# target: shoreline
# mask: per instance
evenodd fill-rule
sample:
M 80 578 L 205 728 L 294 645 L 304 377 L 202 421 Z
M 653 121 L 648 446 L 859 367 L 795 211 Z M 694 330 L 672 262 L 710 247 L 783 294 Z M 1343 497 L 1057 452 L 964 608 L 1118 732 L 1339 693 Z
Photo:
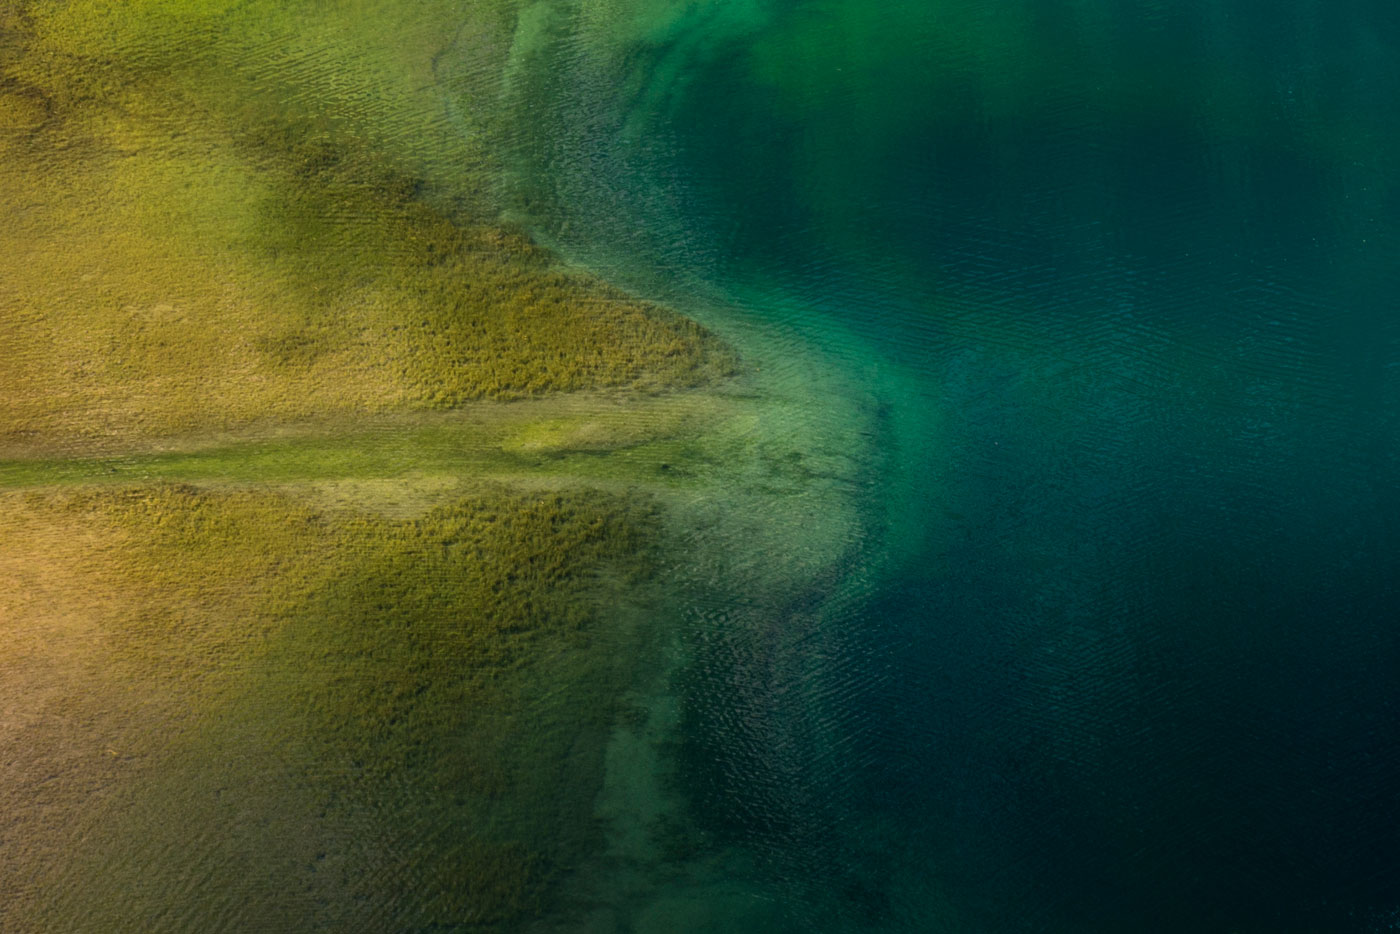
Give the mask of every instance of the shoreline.
M 55 639 L 5 663 L 47 684 L 89 681 L 77 705 L 112 695 L 123 714 L 91 711 L 91 730 L 144 738 L 104 759 L 84 758 L 89 734 L 34 733 L 59 701 L 41 691 L 30 699 L 6 693 L 5 737 L 60 758 L 58 793 L 68 786 L 101 788 L 101 807 L 37 798 L 26 802 L 92 828 L 82 852 L 51 855 L 76 865 L 108 858 L 143 881 L 103 906 L 114 931 L 137 923 L 121 911 L 158 911 L 160 879 L 176 874 L 180 840 L 163 840 L 166 851 L 130 849 L 157 817 L 154 794 L 233 836 L 204 838 L 206 870 L 232 887 L 213 902 L 190 890 L 179 896 L 183 911 L 275 913 L 284 895 L 271 889 L 235 905 L 238 883 L 220 875 L 219 852 L 273 860 L 277 839 L 236 830 L 231 818 L 273 821 L 302 835 L 348 834 L 342 855 L 297 852 L 296 875 L 332 868 L 342 881 L 375 874 L 373 839 L 354 840 L 354 815 L 344 825 L 298 824 L 307 818 L 298 796 L 332 794 L 337 779 L 288 777 L 295 761 L 269 756 L 270 776 L 253 797 L 227 798 L 208 770 L 282 734 L 299 756 L 314 746 L 316 732 L 286 713 L 240 699 L 239 677 L 287 690 L 276 651 L 239 654 L 311 621 L 378 606 L 387 616 L 400 593 L 424 602 L 477 607 L 475 589 L 448 597 L 413 564 L 384 576 L 374 564 L 396 549 L 433 555 L 428 536 L 446 510 L 527 515 L 551 497 L 602 498 L 619 542 L 656 551 L 660 566 L 650 580 L 623 585 L 609 565 L 584 562 L 566 574 L 596 575 L 599 589 L 554 610 L 595 612 L 578 658 L 541 642 L 535 655 L 501 669 L 517 699 L 415 755 L 447 755 L 464 736 L 531 736 L 533 710 L 548 735 L 528 752 L 470 765 L 464 780 L 483 803 L 482 823 L 519 826 L 524 851 L 507 846 L 478 866 L 499 887 L 483 897 L 497 907 L 480 917 L 467 899 L 448 910 L 340 887 L 316 874 L 315 889 L 327 904 L 358 897 L 385 920 L 419 911 L 511 928 L 543 910 L 563 925 L 583 905 L 601 905 L 594 922 L 623 918 L 664 929 L 679 907 L 719 898 L 735 912 L 752 907 L 716 870 L 742 851 L 712 850 L 676 787 L 678 733 L 685 727 L 676 687 L 694 656 L 691 613 L 747 600 L 757 623 L 768 609 L 805 606 L 814 588 L 837 586 L 846 553 L 868 533 L 856 494 L 868 455 L 863 438 L 879 406 L 817 348 L 736 312 L 714 294 L 658 305 L 609 263 L 574 262 L 517 234 L 510 219 L 480 213 L 490 187 L 490 154 L 457 176 L 456 202 L 441 152 L 431 146 L 399 161 L 382 141 L 437 106 L 438 90 L 392 88 L 410 116 L 388 115 L 376 105 L 357 113 L 350 98 L 325 97 L 339 110 L 329 124 L 314 109 L 330 78 L 362 66 L 376 76 L 378 36 L 338 64 L 274 62 L 309 113 L 258 117 L 254 140 L 240 139 L 217 110 L 223 79 L 204 86 L 221 47 L 154 79 L 140 71 L 118 107 L 101 69 L 82 77 L 74 128 L 62 123 L 62 105 L 19 135 L 0 136 L 32 171 L 47 142 L 76 159 L 77 199 L 50 186 L 11 238 L 35 237 L 27 254 L 30 293 L 0 293 L 26 312 L 8 317 L 0 339 L 48 350 L 12 358 L 21 387 L 44 404 L 6 412 L 0 496 L 35 511 L 34 549 L 0 559 L 23 590 L 41 577 L 56 603 L 16 603 L 17 624 Z M 623 379 L 508 402 L 488 370 L 471 370 L 440 399 L 406 370 L 421 364 L 429 376 L 458 359 L 454 339 L 474 339 L 471 317 L 416 326 L 405 338 L 399 321 L 431 314 L 475 273 L 493 279 L 526 303 L 551 289 L 613 318 Z M 141 697 L 191 650 L 225 686 L 189 708 L 194 724 L 175 741 L 160 735 L 166 713 Z M 77 923 L 94 892 L 54 899 L 20 878 L 45 879 L 47 857 L 0 867 L 9 920 L 23 926 L 27 912 Z M 416 826 L 453 799 L 450 788 L 414 790 L 411 769 L 367 785 L 387 793 L 378 809 Z M 555 817 L 589 857 L 577 866 L 549 866 L 527 843 L 548 835 L 520 800 L 571 801 Z M 520 357 L 516 369 L 581 351 L 592 331 L 549 332 L 557 302 L 520 319 L 520 333 L 548 338 L 534 357 Z M 200 17 L 114 25 L 114 48 L 206 34 Z M 57 230 L 80 261 L 77 281 L 58 277 L 69 255 L 32 247 Z M 135 665 L 112 681 L 110 647 L 135 638 Z M 460 845 L 422 826 L 391 849 Z M 406 708 L 404 729 L 430 731 L 436 709 Z M 608 667 L 602 651 L 631 653 L 641 680 Z M 189 111 L 164 115 L 140 102 L 173 94 Z M 82 41 L 105 43 L 100 23 L 76 22 Z M 326 557 L 335 578 L 303 567 L 305 552 Z M 43 519 L 57 502 L 92 503 L 61 519 Z M 67 315 L 87 294 L 102 296 L 89 317 Z M 268 26 L 269 36 L 296 36 L 297 16 Z M 255 340 L 229 339 L 220 327 L 262 328 Z M 430 54 L 429 74 L 470 27 Z M 391 660 L 408 648 L 392 640 L 374 648 Z M 186 646 L 180 626 L 212 634 Z M 240 61 L 233 90 L 257 70 Z M 368 676 L 393 683 L 397 662 Z M 180 621 L 173 639 L 151 621 Z M 109 529 L 94 515 L 126 516 Z

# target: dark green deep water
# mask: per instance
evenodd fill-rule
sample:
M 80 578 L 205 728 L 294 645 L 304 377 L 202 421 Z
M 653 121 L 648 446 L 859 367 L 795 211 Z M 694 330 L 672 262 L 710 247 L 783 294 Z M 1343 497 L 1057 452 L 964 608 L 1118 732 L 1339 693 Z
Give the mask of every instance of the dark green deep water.
M 874 399 L 873 461 L 859 494 L 868 519 L 840 582 L 814 583 L 802 599 L 733 621 L 714 601 L 689 614 L 692 659 L 683 676 L 682 790 L 707 838 L 754 854 L 744 885 L 762 910 L 723 929 L 1027 932 L 1368 932 L 1400 929 L 1400 258 L 1400 8 L 1387 0 L 740 0 L 560 2 L 528 6 L 533 32 L 515 78 L 512 205 L 543 237 L 623 283 L 767 333 L 768 339 L 814 342 Z

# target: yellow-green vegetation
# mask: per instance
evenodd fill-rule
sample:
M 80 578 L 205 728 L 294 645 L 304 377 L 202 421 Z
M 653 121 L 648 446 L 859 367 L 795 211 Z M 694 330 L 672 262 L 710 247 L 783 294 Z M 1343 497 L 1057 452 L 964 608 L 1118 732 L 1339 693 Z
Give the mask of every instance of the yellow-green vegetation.
M 449 90 L 433 83 L 435 62 L 458 42 L 465 14 L 441 3 L 402 17 L 397 5 L 329 4 L 288 11 L 272 3 L 109 3 L 76 1 L 25 6 L 22 50 L 9 56 L 0 75 L 0 284 L 0 444 L 17 453 L 113 447 L 134 439 L 349 413 L 455 406 L 472 399 L 510 399 L 606 387 L 652 390 L 695 386 L 733 371 L 733 357 L 693 323 L 557 266 L 552 257 L 494 221 L 483 190 L 492 164 L 464 127 L 447 119 Z M 498 15 L 478 16 L 488 37 Z
M 126 931 L 183 930 L 181 918 L 243 930 L 452 930 L 514 921 L 541 908 L 548 880 L 592 843 L 591 805 L 615 697 L 631 672 L 610 641 L 620 636 L 616 621 L 600 633 L 597 600 L 614 600 L 647 573 L 651 511 L 619 496 L 475 487 L 413 518 L 393 519 L 356 510 L 315 509 L 275 492 L 169 484 L 0 496 L 0 635 L 7 647 L 0 666 L 6 846 L 0 850 L 0 926 L 7 930 Z
M 734 355 L 695 324 L 570 269 L 498 219 L 493 204 L 492 110 L 516 21 L 510 1 L 37 0 L 0 5 L 0 548 L 0 928 L 6 931 L 369 930 L 512 930 L 549 904 L 551 884 L 598 844 L 592 814 L 616 700 L 629 682 L 643 617 L 626 609 L 644 590 L 660 521 L 635 483 L 675 483 L 672 457 L 727 411 L 694 389 L 735 371 Z

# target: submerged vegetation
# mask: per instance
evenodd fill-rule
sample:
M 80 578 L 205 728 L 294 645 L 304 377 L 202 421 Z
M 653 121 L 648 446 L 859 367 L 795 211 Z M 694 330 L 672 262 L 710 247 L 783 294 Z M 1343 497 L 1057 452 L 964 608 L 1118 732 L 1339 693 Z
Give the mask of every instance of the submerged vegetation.
M 511 38 L 512 4 L 345 2 L 294 6 L 267 2 L 39 0 L 0 9 L 0 486 L 0 808 L 7 817 L 0 854 L 0 927 L 8 931 L 311 930 L 474 930 L 512 926 L 546 906 L 550 885 L 598 841 L 591 813 L 614 709 L 633 662 L 615 647 L 639 616 L 625 608 L 649 573 L 659 523 L 645 495 L 581 487 L 598 453 L 660 445 L 659 459 L 714 414 L 676 394 L 735 372 L 733 353 L 694 323 L 569 269 L 498 219 L 490 201 L 489 100 L 453 83 L 451 66 L 500 69 Z M 484 415 L 486 404 L 586 392 L 589 405 Z
M 412 518 L 396 520 L 356 510 L 317 509 L 272 491 L 163 485 L 5 494 L 0 569 L 42 582 L 2 591 L 6 643 L 4 811 L 15 824 L 0 867 L 0 924 L 8 930 L 174 930 L 170 917 L 197 917 L 219 904 L 243 930 L 273 923 L 298 929 L 452 929 L 451 924 L 500 922 L 540 907 L 544 883 L 591 842 L 590 804 L 615 697 L 628 680 L 628 663 L 598 641 L 597 596 L 617 597 L 647 572 L 650 514 L 622 498 L 595 493 L 525 493 L 483 485 Z M 210 882 L 184 891 L 142 882 L 174 854 Z M 242 855 L 259 870 L 251 877 L 229 871 Z M 81 690 L 53 681 L 54 673 L 82 680 Z M 403 885 L 432 898 L 403 899 Z

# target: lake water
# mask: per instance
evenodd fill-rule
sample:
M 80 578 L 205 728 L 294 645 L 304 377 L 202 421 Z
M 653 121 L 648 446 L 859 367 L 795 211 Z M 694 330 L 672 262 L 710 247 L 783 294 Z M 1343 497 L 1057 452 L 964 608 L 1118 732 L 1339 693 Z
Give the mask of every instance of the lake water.
M 652 881 L 593 885 L 595 928 L 675 930 L 1366 932 L 1400 928 L 1400 577 L 1400 262 L 1400 7 L 1380 0 L 888 0 L 541 1 L 523 7 L 499 137 L 511 170 L 501 195 L 516 217 L 575 260 L 695 314 L 736 341 L 778 386 L 805 397 L 812 450 L 847 452 L 860 466 L 846 495 L 862 516 L 815 577 L 800 534 L 762 558 L 783 597 L 760 598 L 717 580 L 680 613 L 679 669 L 669 681 L 671 794 L 698 842 L 632 871 Z

